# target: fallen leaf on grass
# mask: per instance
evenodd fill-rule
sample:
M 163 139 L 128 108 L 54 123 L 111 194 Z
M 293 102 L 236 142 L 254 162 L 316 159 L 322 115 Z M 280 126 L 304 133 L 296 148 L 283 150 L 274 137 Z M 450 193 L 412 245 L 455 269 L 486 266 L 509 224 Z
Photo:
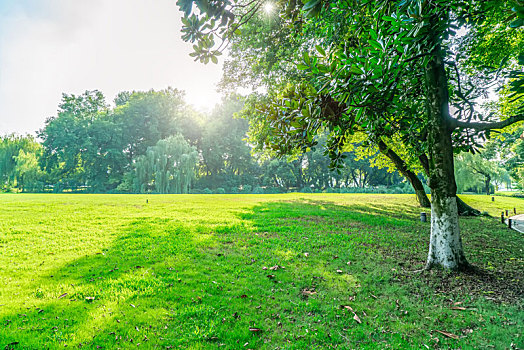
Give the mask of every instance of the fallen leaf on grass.
M 344 272 L 341 270 L 336 270 L 336 272 L 340 274 Z
M 341 309 L 345 309 L 349 310 L 353 312 L 352 306 L 351 308 L 349 305 L 341 305 L 340 307 Z
M 437 332 L 449 338 L 451 338 L 457 340 L 460 338 L 456 335 L 448 332 L 438 330 L 434 330 Z
M 277 265 L 270 267 L 269 269 L 273 271 L 277 271 L 279 269 L 284 269 L 284 267 Z
M 308 296 L 317 294 L 317 293 L 314 289 L 310 289 L 306 288 L 301 291 L 303 295 Z
M 247 297 L 247 295 L 244 294 L 239 297 L 242 299 L 248 298 Z
M 304 253 L 304 256 L 307 257 L 309 256 L 309 253 L 305 252 L 307 253 Z
M 357 323 L 361 324 L 362 322 L 356 313 L 354 313 L 354 317 L 353 318 Z
M 60 299 L 68 295 L 68 293 L 65 293 L 61 295 L 57 298 Z
M 95 297 L 85 297 L 86 300 L 90 301 L 95 300 Z
M 466 334 L 470 334 L 473 333 L 473 330 L 469 328 L 465 328 L 467 329 L 462 329 L 462 333 Z
M 250 326 L 249 331 L 256 333 L 262 332 L 263 330 L 259 328 L 251 327 Z
M 272 274 L 266 276 L 269 278 L 272 279 L 276 278 L 275 277 L 275 275 L 270 275 Z
M 467 310 L 467 308 L 463 307 L 451 307 L 452 310 Z
M 265 270 L 269 269 L 265 266 L 261 268 L 264 270 Z

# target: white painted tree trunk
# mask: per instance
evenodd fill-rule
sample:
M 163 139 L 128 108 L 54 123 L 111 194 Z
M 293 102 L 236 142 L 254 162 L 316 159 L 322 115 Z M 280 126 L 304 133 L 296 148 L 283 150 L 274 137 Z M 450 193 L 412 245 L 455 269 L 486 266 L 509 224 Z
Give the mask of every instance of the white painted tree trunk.
M 464 268 L 467 264 L 463 251 L 459 228 L 457 202 L 456 197 L 446 197 L 432 196 L 431 217 L 431 230 L 429 252 L 426 268 L 430 268 L 433 266 L 439 266 L 448 269 L 454 270 Z

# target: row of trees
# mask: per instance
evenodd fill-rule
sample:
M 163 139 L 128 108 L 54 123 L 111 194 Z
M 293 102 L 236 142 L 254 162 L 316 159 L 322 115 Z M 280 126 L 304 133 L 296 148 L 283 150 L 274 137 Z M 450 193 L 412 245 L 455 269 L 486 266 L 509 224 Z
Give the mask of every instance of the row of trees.
M 366 189 L 379 186 L 388 187 L 396 186 L 396 191 L 410 192 L 397 172 L 372 166 L 368 158 L 375 154 L 365 154 L 358 148 L 346 149 L 344 165 L 339 171 L 329 171 L 330 160 L 324 155 L 326 136 L 317 147 L 291 158 L 277 158 L 265 153 L 254 153 L 246 140 L 249 128 L 248 121 L 233 116 L 243 108 L 243 101 L 237 97 L 228 98 L 209 115 L 197 113 L 184 103 L 183 94 L 174 88 L 161 91 L 121 93 L 115 98 L 113 106 L 108 105 L 100 91 L 88 91 L 80 95 L 64 95 L 56 116 L 49 118 L 38 134 L 39 142 L 30 136 L 4 136 L 0 144 L 0 175 L 3 189 L 27 192 L 50 192 L 75 191 L 101 193 L 139 193 L 238 192 L 331 191 L 348 191 L 352 188 Z

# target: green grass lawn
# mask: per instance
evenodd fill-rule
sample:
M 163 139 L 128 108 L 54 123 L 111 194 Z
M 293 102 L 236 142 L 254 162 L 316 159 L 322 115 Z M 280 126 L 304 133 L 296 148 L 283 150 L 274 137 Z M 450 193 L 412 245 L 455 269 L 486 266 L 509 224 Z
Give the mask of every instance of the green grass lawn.
M 506 197 L 464 196 L 465 201 L 495 217 L 461 218 L 461 228 L 467 257 L 477 268 L 469 273 L 412 272 L 424 266 L 429 238 L 429 223 L 419 223 L 419 211 L 413 195 L 327 195 L 290 194 L 276 195 L 0 195 L 0 348 L 33 349 L 73 347 L 102 348 L 279 349 L 422 349 L 426 348 L 499 349 L 523 348 L 524 236 L 500 224 L 500 211 L 515 208 L 524 213 L 524 200 Z

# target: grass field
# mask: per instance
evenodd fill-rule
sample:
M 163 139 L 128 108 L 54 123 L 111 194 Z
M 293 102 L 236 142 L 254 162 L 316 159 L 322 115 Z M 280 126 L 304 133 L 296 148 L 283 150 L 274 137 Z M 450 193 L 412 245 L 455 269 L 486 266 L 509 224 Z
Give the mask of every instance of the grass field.
M 412 272 L 423 267 L 429 238 L 429 223 L 419 223 L 419 209 L 412 195 L 320 195 L 290 194 L 276 195 L 0 195 L 0 349 L 88 348 L 293 349 L 422 349 L 426 348 L 499 349 L 523 348 L 524 236 L 500 224 L 500 211 L 514 207 L 524 213 L 524 199 L 498 197 L 494 203 L 486 196 L 464 196 L 465 201 L 495 217 L 462 218 L 461 227 L 467 258 L 478 268 L 468 273 Z

